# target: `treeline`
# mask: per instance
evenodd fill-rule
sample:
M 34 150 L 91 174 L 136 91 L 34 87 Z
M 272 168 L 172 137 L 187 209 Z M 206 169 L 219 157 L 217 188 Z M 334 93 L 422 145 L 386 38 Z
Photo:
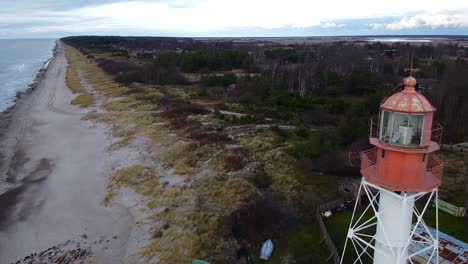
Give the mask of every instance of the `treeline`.
M 115 80 L 120 83 L 125 84 L 136 82 L 148 84 L 168 85 L 175 84 L 190 84 L 180 73 L 172 60 L 159 59 L 139 65 L 133 63 L 102 58 L 98 59 L 98 66 L 108 73 L 114 76 Z
M 177 63 L 182 71 L 191 73 L 205 71 L 203 72 L 216 71 L 223 71 L 235 69 L 249 69 L 253 64 L 253 59 L 247 52 L 235 50 L 227 50 L 223 51 L 201 51 L 189 52 L 178 54 L 177 59 Z
M 207 75 L 203 76 L 200 80 L 200 84 L 204 86 L 212 87 L 215 86 L 228 86 L 234 84 L 236 84 L 238 79 L 236 75 L 232 73 L 226 73 L 228 74 L 216 75 Z
M 115 48 L 133 50 L 168 50 L 183 49 L 192 50 L 208 48 L 206 44 L 189 38 L 159 37 L 131 37 L 109 36 L 72 36 L 63 38 L 61 40 L 68 44 L 77 48 L 90 50 L 91 52 L 96 51 L 111 51 Z
M 268 49 L 264 51 L 264 54 L 266 58 L 276 60 L 280 60 L 284 62 L 298 63 L 302 63 L 306 61 L 306 56 L 310 59 L 316 56 L 315 55 L 315 54 L 310 52 L 308 53 L 303 52 L 299 52 L 295 49 L 275 48 L 277 49 Z

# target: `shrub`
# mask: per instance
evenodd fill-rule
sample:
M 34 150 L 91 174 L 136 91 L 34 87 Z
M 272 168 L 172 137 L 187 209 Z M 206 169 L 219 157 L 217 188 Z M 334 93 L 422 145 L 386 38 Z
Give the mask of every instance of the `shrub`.
M 288 149 L 288 153 L 294 157 L 298 159 L 301 159 L 307 157 L 315 158 L 324 152 L 323 147 L 320 141 L 320 137 L 313 135 L 307 140 L 296 142 L 292 147 Z
M 210 113 L 210 111 L 204 108 L 199 106 L 186 104 L 186 105 L 177 106 L 173 107 L 168 107 L 167 110 L 162 113 L 161 112 L 161 116 L 168 118 L 172 118 L 176 117 L 192 115 L 204 115 Z
M 215 75 L 213 75 L 203 76 L 200 81 L 200 84 L 204 86 L 228 86 L 232 84 L 236 84 L 237 82 L 237 78 L 235 74 L 231 73 L 228 73 L 221 76 Z
M 224 133 L 218 132 L 195 131 L 189 134 L 189 138 L 197 140 L 201 145 L 212 144 L 223 144 L 232 143 L 233 141 L 231 138 L 227 137 Z
M 255 186 L 260 189 L 268 188 L 272 183 L 272 181 L 271 177 L 264 172 L 258 172 L 253 175 L 252 180 Z
M 252 244 L 258 244 L 269 238 L 277 238 L 282 236 L 282 233 L 291 222 L 294 221 L 293 216 L 289 213 L 287 209 L 282 207 L 280 202 L 275 201 L 280 198 L 270 197 L 263 198 L 258 198 L 249 204 L 232 213 L 231 217 L 232 235 L 239 241 L 247 241 Z
M 300 127 L 295 130 L 295 134 L 299 137 L 303 138 L 307 138 L 309 135 L 309 130 L 307 128 L 303 127 Z
M 281 143 L 282 142 L 286 141 L 289 137 L 290 136 L 288 132 L 279 128 L 278 126 L 274 126 L 273 125 L 272 130 L 278 137 L 278 139 Z

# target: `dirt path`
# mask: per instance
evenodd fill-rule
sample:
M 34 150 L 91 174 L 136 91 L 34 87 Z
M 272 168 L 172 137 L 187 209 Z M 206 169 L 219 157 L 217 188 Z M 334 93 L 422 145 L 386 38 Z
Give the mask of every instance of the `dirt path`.
M 55 57 L 50 63 L 44 78 L 34 92 L 17 106 L 12 116 L 12 122 L 1 145 L 3 150 L 11 153 L 3 153 L 5 166 L 9 167 L 7 176 L 13 181 L 24 183 L 21 187 L 0 196 L 0 263 L 14 262 L 29 254 L 37 253 L 70 240 L 75 242 L 77 248 L 88 248 L 92 253 L 94 262 L 101 263 L 127 263 L 126 259 L 131 252 L 127 252 L 128 242 L 134 220 L 129 209 L 122 206 L 103 207 L 102 203 L 106 190 L 107 178 L 114 166 L 119 163 L 120 155 L 111 155 L 107 147 L 116 141 L 106 133 L 106 128 L 80 119 L 91 110 L 70 105 L 73 96 L 65 85 L 66 60 L 63 53 L 63 49 L 59 46 Z

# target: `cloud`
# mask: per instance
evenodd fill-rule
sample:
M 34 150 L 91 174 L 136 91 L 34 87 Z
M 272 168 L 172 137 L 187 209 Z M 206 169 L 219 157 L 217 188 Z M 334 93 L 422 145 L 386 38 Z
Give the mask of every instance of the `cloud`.
M 457 28 L 462 27 L 468 27 L 468 12 L 462 12 L 464 13 L 452 14 L 449 13 L 445 14 L 429 14 L 417 15 L 409 17 L 405 17 L 394 22 L 385 25 L 385 28 L 389 30 L 395 30 L 412 29 L 422 27 L 429 27 L 433 29 L 444 27 L 453 27 Z
M 385 28 L 386 24 L 382 23 L 370 23 L 365 25 L 368 26 L 372 28 L 374 30 L 380 30 L 384 28 Z
M 14 0 L 4 9 L 0 9 L 0 29 L 8 29 L 8 33 L 28 35 L 33 34 L 37 35 L 52 34 L 60 35 L 77 34 L 140 34 L 144 35 L 159 34 L 178 36 L 191 35 L 217 36 L 228 35 L 260 35 L 264 32 L 284 35 L 299 34 L 304 35 L 323 34 L 327 35 L 340 34 L 355 34 L 396 32 L 401 30 L 416 29 L 420 27 L 439 28 L 447 27 L 468 28 L 468 1 L 462 0 L 428 1 L 424 0 L 393 0 L 392 5 L 382 6 L 370 0 L 355 0 L 351 1 L 329 0 L 320 2 L 305 0 L 274 1 L 268 0 L 106 0 L 83 0 L 79 1 L 53 0 Z M 446 9 L 448 7 L 464 10 L 455 12 Z M 366 21 L 358 24 L 353 21 Z M 382 20 L 382 18 L 392 18 L 389 20 Z
M 334 28 L 339 27 L 337 28 L 343 27 L 346 25 L 344 24 L 337 24 L 333 22 L 327 22 L 320 25 L 320 26 L 324 28 Z

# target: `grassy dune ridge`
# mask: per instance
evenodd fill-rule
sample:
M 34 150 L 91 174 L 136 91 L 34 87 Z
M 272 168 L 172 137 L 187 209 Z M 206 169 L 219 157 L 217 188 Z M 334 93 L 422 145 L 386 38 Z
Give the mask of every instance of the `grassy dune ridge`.
M 339 177 L 324 175 L 304 175 L 293 166 L 292 158 L 284 152 L 287 143 L 277 142 L 275 133 L 269 130 L 245 134 L 235 133 L 236 127 L 228 131 L 225 124 L 214 117 L 200 104 L 191 99 L 190 88 L 172 85 L 154 86 L 135 83 L 127 85 L 118 84 L 98 67 L 94 59 L 87 57 L 67 45 L 66 50 L 69 66 L 67 73 L 67 83 L 71 90 L 82 95 L 81 99 L 76 98 L 74 103 L 84 107 L 93 104 L 92 96 L 81 86 L 77 68 L 82 72 L 82 76 L 103 99 L 100 105 L 106 112 L 88 114 L 85 119 L 112 124 L 112 135 L 121 139 L 110 148 L 128 147 L 138 137 L 144 138 L 150 149 L 146 155 L 150 156 L 155 164 L 162 164 L 164 175 L 158 174 L 155 165 L 135 164 L 129 167 L 116 169 L 109 182 L 108 191 L 103 202 L 106 206 L 112 205 L 112 197 L 123 187 L 132 188 L 146 199 L 145 211 L 149 209 L 152 238 L 148 245 L 142 249 L 141 256 L 146 261 L 156 258 L 162 263 L 183 263 L 192 258 L 205 258 L 217 263 L 227 263 L 236 259 L 236 249 L 249 237 L 233 238 L 232 227 L 244 221 L 233 220 L 240 210 L 265 200 L 278 200 L 278 210 L 292 210 L 295 219 L 301 206 L 310 207 L 321 201 L 335 197 L 336 191 L 326 193 L 325 189 L 333 189 Z M 253 240 L 260 241 L 270 236 L 278 236 L 278 228 L 268 227 Z M 167 184 L 170 174 L 184 179 L 182 184 Z M 256 223 L 245 222 L 246 228 L 254 228 Z M 266 222 L 284 221 L 281 219 L 265 219 Z M 307 192 L 308 204 L 302 202 Z M 265 226 L 274 224 L 265 222 Z M 228 145 L 236 146 L 229 149 Z
M 68 63 L 66 74 L 66 81 L 67 87 L 75 94 L 79 94 L 72 100 L 71 104 L 78 105 L 81 107 L 87 107 L 93 104 L 94 101 L 91 94 L 84 88 L 82 84 L 78 75 L 78 71 L 80 68 L 80 61 L 79 61 L 81 54 L 77 51 L 69 46 L 65 45 L 65 55 L 67 59 Z

